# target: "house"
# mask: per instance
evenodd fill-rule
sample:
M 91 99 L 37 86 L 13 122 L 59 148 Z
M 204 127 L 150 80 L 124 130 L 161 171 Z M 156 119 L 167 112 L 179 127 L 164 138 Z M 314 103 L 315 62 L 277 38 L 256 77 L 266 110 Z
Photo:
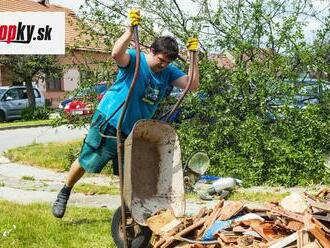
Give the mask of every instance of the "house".
M 226 51 L 222 53 L 213 53 L 209 54 L 209 59 L 216 61 L 217 64 L 219 68 L 223 68 L 225 69 L 232 70 L 235 66 L 235 62 L 234 58 L 230 52 Z
M 73 11 L 67 8 L 49 3 L 49 1 L 25 0 L 0 0 L 0 12 L 65 12 L 65 40 L 66 54 L 56 56 L 58 63 L 65 66 L 62 77 L 58 78 L 40 78 L 35 80 L 36 85 L 44 94 L 49 103 L 54 107 L 65 97 L 66 92 L 73 90 L 78 86 L 81 74 L 78 68 L 81 64 L 87 65 L 92 68 L 96 66 L 101 62 L 109 61 L 111 57 L 110 51 L 103 45 L 86 45 L 76 42 L 90 38 L 86 35 L 82 35 L 80 27 L 78 23 L 78 18 Z M 0 86 L 9 86 L 15 84 L 12 79 L 12 73 L 4 65 L 0 66 Z
M 236 58 L 239 56 L 232 51 L 225 50 L 224 52 L 220 53 L 213 53 L 209 54 L 209 58 L 217 63 L 218 67 L 226 69 L 231 70 L 235 69 L 237 61 L 235 61 L 235 56 Z M 246 63 L 247 67 L 249 67 L 251 63 L 252 60 L 263 62 L 270 56 L 274 56 L 274 52 L 270 49 L 255 48 L 250 51 L 250 53 L 244 53 L 239 55 L 241 58 L 242 62 Z

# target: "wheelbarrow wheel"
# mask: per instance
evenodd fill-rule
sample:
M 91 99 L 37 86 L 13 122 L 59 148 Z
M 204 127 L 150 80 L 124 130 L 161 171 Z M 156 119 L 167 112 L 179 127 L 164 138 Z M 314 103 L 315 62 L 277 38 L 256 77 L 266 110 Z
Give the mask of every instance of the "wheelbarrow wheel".
M 151 238 L 152 234 L 152 232 L 148 227 L 137 224 L 128 213 L 126 213 L 127 225 L 127 237 L 131 248 L 145 248 L 149 246 L 149 242 Z M 115 212 L 112 219 L 111 228 L 111 234 L 113 238 L 114 242 L 118 248 L 120 248 L 124 247 L 124 243 L 122 230 L 121 223 L 121 209 L 119 206 Z

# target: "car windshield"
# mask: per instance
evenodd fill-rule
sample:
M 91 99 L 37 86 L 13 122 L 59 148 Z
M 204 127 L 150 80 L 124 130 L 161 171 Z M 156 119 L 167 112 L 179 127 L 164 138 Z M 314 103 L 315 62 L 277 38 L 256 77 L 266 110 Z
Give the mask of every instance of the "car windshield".
M 6 90 L 7 89 L 0 89 L 0 95 L 2 95 Z

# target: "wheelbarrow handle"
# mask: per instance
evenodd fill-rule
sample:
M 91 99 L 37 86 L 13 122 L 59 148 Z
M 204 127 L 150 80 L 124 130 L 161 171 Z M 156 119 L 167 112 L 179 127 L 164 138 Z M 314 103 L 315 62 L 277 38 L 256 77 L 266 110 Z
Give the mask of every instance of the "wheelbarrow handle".
M 124 185 L 123 168 L 123 155 L 124 141 L 123 143 L 121 128 L 122 130 L 122 125 L 128 106 L 131 97 L 137 80 L 139 74 L 140 64 L 140 49 L 138 31 L 138 26 L 133 26 L 133 37 L 135 44 L 136 52 L 136 56 L 135 69 L 132 81 L 128 93 L 126 97 L 120 117 L 117 126 L 117 131 L 116 135 L 117 139 L 117 149 L 118 161 L 120 184 L 121 207 L 122 225 L 124 245 L 125 248 L 129 247 L 128 246 L 128 242 L 126 228 L 126 211 L 125 213 L 126 206 L 123 189 Z
M 165 119 L 165 122 L 169 122 L 168 121 L 170 117 L 177 109 L 188 92 L 192 84 L 194 75 L 194 69 L 196 58 L 196 51 L 190 51 L 190 63 L 191 67 L 188 84 L 187 83 L 186 87 L 176 103 L 173 107 L 171 111 L 167 115 Z

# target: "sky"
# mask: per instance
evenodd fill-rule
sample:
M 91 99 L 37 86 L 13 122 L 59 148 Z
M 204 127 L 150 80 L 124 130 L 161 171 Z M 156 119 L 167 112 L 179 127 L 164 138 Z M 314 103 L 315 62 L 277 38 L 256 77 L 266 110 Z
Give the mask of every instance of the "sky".
M 51 2 L 49 3 L 57 4 L 70 8 L 75 11 L 77 12 L 78 11 L 81 4 L 84 4 L 85 0 L 48 0 Z M 312 0 L 313 4 L 316 8 L 320 10 L 325 10 L 328 6 L 329 8 L 329 0 Z M 185 8 L 191 8 L 190 0 L 177 0 L 178 4 Z
M 71 9 L 77 13 L 81 4 L 84 4 L 85 0 L 49 0 L 51 4 L 58 4 Z M 320 24 L 320 23 L 314 20 L 314 21 L 309 22 L 306 28 L 305 29 L 305 35 L 307 38 L 309 40 L 313 38 L 313 32 L 319 28 Z M 330 6 L 329 5 L 329 0 L 312 0 L 313 4 L 316 9 L 321 11 L 325 14 L 327 10 Z M 190 7 L 192 12 L 193 10 L 193 6 L 192 8 L 190 3 L 189 5 L 190 0 L 177 0 L 178 4 L 185 9 L 189 11 Z
M 48 1 L 52 4 L 57 4 L 62 6 L 67 7 L 71 9 L 76 12 L 78 12 L 80 5 L 84 3 L 84 0 L 50 0 Z

